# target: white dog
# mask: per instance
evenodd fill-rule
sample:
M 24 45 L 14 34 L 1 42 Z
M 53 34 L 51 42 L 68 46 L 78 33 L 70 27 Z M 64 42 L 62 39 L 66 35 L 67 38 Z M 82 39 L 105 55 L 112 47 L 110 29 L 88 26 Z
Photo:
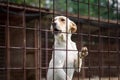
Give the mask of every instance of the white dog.
M 72 79 L 74 72 L 75 71 L 81 72 L 80 71 L 82 63 L 82 57 L 86 56 L 88 54 L 87 49 L 86 47 L 83 47 L 81 52 L 78 53 L 78 51 L 76 45 L 71 39 L 72 33 L 76 32 L 77 28 L 76 24 L 72 21 L 64 16 L 58 16 L 54 18 L 51 26 L 51 29 L 54 33 L 54 40 L 55 38 L 54 44 L 54 48 L 51 61 L 50 60 L 49 67 L 47 75 L 47 80 L 72 80 Z

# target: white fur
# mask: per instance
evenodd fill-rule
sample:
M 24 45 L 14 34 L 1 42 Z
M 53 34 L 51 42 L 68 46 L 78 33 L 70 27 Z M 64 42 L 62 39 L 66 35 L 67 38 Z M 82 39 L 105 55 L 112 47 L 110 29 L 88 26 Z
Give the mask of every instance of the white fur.
M 58 16 L 53 19 L 56 19 L 52 22 L 56 23 L 56 26 L 55 27 L 59 30 L 61 30 L 61 33 L 55 34 L 54 35 L 54 40 L 55 38 L 54 45 L 54 49 L 52 55 L 52 59 L 50 60 L 49 67 L 47 75 L 47 80 L 68 80 L 72 80 L 73 76 L 75 70 L 78 70 L 76 69 L 75 68 L 75 61 L 78 60 L 78 51 L 76 46 L 76 42 L 75 44 L 71 39 L 72 34 L 66 34 L 69 33 L 73 32 L 71 31 L 69 31 L 71 27 L 70 26 L 71 22 L 74 23 L 71 20 L 63 16 Z M 65 23 L 64 21 L 65 24 L 62 24 L 62 27 L 59 19 L 59 18 L 63 18 L 65 19 Z M 80 71 L 82 63 L 82 59 L 80 59 L 79 62 L 79 70 L 77 71 Z M 51 30 L 54 31 L 53 28 L 52 24 L 51 26 Z M 66 24 L 67 25 L 67 29 L 66 26 Z M 67 73 L 66 71 L 67 68 Z M 64 32 L 68 32 L 66 33 Z M 54 79 L 53 78 L 54 75 Z M 66 23 L 67 21 L 67 24 Z

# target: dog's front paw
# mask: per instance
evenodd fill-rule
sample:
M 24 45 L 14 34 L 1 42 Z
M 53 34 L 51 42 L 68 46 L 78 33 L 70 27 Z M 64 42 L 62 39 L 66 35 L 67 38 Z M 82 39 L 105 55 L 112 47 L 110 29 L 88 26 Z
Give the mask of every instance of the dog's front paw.
M 88 51 L 87 47 L 82 47 L 80 54 L 80 57 L 83 58 L 88 55 Z

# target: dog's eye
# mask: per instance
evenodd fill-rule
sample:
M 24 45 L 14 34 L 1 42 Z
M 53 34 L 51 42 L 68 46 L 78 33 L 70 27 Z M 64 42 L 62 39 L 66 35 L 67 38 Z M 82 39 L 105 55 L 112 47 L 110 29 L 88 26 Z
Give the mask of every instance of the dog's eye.
M 61 21 L 65 21 L 65 19 L 61 18 Z

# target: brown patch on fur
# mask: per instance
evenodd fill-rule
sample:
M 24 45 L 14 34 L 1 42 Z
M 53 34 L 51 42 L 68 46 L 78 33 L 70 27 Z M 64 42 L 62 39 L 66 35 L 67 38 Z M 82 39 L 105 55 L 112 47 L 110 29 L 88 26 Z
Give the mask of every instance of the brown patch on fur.
M 70 30 L 73 34 L 74 33 L 77 31 L 77 25 L 73 22 L 71 20 L 70 26 Z

